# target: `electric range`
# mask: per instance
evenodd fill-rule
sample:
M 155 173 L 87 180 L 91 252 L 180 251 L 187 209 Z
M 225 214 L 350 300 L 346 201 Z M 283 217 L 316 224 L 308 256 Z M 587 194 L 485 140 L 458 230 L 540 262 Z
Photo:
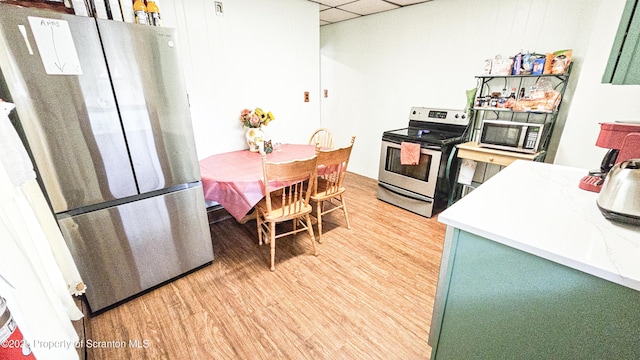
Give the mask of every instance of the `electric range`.
M 408 127 L 400 129 L 385 131 L 382 136 L 382 141 L 378 182 L 377 198 L 429 218 L 446 207 L 453 183 L 447 174 L 448 163 L 455 160 L 451 155 L 455 145 L 464 142 L 468 136 L 469 118 L 464 110 L 456 110 L 421 107 L 412 107 L 410 111 Z M 404 150 L 403 143 L 420 143 L 420 152 L 419 161 L 414 165 L 402 165 L 401 160 L 401 155 Z

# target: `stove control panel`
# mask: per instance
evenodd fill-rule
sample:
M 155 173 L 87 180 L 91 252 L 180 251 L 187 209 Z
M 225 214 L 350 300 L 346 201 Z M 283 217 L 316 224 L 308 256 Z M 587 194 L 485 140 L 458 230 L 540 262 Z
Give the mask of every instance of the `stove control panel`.
M 467 125 L 469 122 L 466 112 L 463 110 L 441 109 L 424 107 L 412 107 L 409 116 L 409 120 L 415 120 L 447 124 L 460 125 Z

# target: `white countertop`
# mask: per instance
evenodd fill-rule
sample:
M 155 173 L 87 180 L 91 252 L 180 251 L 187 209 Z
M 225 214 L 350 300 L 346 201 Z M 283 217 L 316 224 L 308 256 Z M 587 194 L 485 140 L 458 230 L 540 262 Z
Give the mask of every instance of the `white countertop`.
M 598 194 L 579 189 L 578 184 L 581 178 L 587 175 L 587 170 L 536 162 L 517 160 L 472 192 L 441 213 L 438 218 L 440 222 L 526 252 L 625 286 L 640 291 L 640 227 L 611 222 L 603 217 L 596 204 Z

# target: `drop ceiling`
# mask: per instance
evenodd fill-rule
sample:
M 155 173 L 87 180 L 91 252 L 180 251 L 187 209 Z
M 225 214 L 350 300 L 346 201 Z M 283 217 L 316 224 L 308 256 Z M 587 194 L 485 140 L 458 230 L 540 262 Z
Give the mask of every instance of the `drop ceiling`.
M 320 26 L 325 25 L 382 12 L 397 9 L 406 6 L 427 2 L 432 0 L 308 0 L 319 4 Z

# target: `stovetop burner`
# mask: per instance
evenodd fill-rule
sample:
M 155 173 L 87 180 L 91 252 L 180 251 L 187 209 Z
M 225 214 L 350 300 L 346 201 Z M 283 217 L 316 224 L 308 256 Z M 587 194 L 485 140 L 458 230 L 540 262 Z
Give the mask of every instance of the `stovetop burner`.
M 409 127 L 409 128 L 398 129 L 385 132 L 384 135 L 400 140 L 420 142 L 429 145 L 446 145 L 450 143 L 455 143 L 461 141 L 462 137 L 461 133 L 447 131 L 426 129 Z
M 464 140 L 469 121 L 464 111 L 427 108 L 417 107 L 412 107 L 410 114 L 408 127 L 384 132 L 383 139 L 399 143 L 403 141 L 418 142 L 424 146 L 443 146 L 460 143 Z

